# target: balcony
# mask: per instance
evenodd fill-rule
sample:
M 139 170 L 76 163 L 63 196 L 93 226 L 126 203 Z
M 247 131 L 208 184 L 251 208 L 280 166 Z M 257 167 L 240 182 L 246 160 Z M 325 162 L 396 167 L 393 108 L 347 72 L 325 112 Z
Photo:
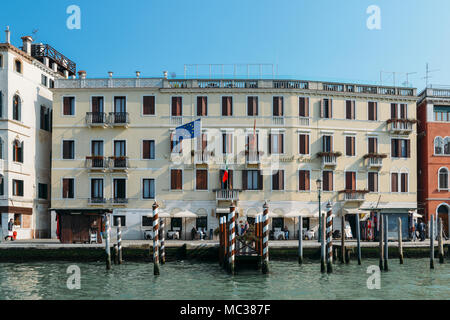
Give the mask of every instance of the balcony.
M 309 126 L 310 124 L 310 118 L 308 117 L 299 117 L 298 120 L 298 125 L 303 126 Z
M 128 198 L 122 197 L 115 197 L 110 199 L 111 204 L 116 205 L 123 205 L 128 204 Z
M 413 128 L 413 124 L 417 122 L 416 120 L 406 119 L 391 119 L 387 121 L 388 131 L 393 134 L 408 134 L 412 132 Z
M 110 157 L 109 160 L 110 160 L 110 164 L 109 165 L 111 169 L 116 170 L 127 170 L 129 167 L 129 162 L 128 157 L 122 156 L 118 156 L 120 157 Z
M 285 122 L 285 118 L 282 116 L 273 116 L 272 119 L 272 124 L 275 125 L 284 125 Z
M 92 127 L 93 126 L 106 127 L 107 123 L 107 118 L 106 113 L 102 112 L 89 112 L 87 113 L 86 114 L 86 121 L 87 125 Z
M 89 197 L 88 204 L 91 205 L 102 205 L 106 204 L 106 199 L 102 197 L 91 197 L 90 199 Z
M 365 190 L 341 190 L 343 191 L 339 191 L 339 194 L 343 195 L 342 200 L 344 202 L 364 202 L 365 200 L 365 195 L 369 192 Z
M 370 154 L 366 154 L 364 157 L 364 158 L 367 162 L 367 167 L 370 169 L 377 169 L 381 168 L 383 163 L 383 159 L 387 157 L 387 155 L 383 154 L 372 153 Z
M 86 168 L 93 170 L 105 170 L 108 166 L 107 160 L 105 157 L 101 156 L 89 156 L 87 157 L 86 158 Z
M 246 151 L 246 164 L 249 165 L 256 165 L 261 163 L 260 158 L 260 157 L 262 154 L 262 152 L 256 151 Z
M 342 154 L 339 152 L 321 152 L 317 154 L 317 156 L 322 158 L 322 167 L 336 167 L 337 163 L 337 158 L 341 156 Z
M 112 126 L 123 126 L 127 127 L 129 124 L 130 123 L 129 118 L 129 113 L 127 112 L 111 112 L 109 115 L 109 124 Z
M 204 151 L 195 151 L 194 158 L 194 163 L 197 164 L 208 164 L 208 163 L 210 156 L 210 152 Z
M 239 190 L 216 190 L 216 200 L 219 201 L 238 201 L 239 199 Z
M 170 119 L 170 124 L 172 125 L 176 125 L 178 126 L 182 125 L 183 121 L 183 117 L 181 116 L 171 116 Z

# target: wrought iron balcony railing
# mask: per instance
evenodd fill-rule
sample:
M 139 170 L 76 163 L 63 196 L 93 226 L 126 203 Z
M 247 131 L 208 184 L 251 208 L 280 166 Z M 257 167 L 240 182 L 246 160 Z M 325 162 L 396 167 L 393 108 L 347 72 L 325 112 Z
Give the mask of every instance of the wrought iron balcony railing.
M 101 126 L 107 124 L 107 117 L 106 113 L 102 112 L 89 112 L 87 113 L 86 114 L 86 123 L 89 125 L 94 126 L 96 125 Z

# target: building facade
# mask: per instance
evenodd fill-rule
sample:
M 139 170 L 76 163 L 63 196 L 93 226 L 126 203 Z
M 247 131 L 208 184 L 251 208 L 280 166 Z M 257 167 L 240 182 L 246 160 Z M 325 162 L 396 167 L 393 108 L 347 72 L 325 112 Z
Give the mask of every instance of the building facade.
M 432 216 L 442 218 L 444 233 L 448 238 L 449 232 L 449 221 L 450 199 L 449 181 L 450 159 L 450 90 L 447 88 L 436 88 L 432 87 L 424 90 L 419 96 L 417 112 L 419 122 L 418 129 L 418 204 L 420 213 L 424 215 L 426 222 Z
M 217 229 L 219 215 L 226 213 L 231 203 L 235 201 L 240 218 L 252 219 L 261 212 L 265 201 L 269 204 L 273 236 L 277 238 L 281 229 L 287 228 L 291 239 L 298 236 L 296 215 L 304 216 L 304 229 L 317 231 L 319 206 L 318 197 L 321 188 L 321 208 L 325 213 L 327 202 L 331 204 L 335 215 L 346 214 L 354 230 L 354 213 L 373 220 L 374 212 L 404 217 L 407 235 L 409 214 L 417 208 L 416 171 L 416 89 L 352 84 L 283 80 L 170 80 L 166 77 L 146 79 L 142 78 L 116 79 L 111 75 L 105 79 L 89 79 L 83 71 L 78 79 L 55 81 L 54 98 L 52 173 L 52 204 L 54 216 L 112 213 L 121 218 L 124 239 L 143 239 L 146 230 L 151 229 L 151 207 L 156 200 L 167 217 L 166 226 L 169 231 L 181 231 L 181 238 L 190 239 L 192 226 L 209 231 Z M 201 118 L 201 137 L 178 141 L 175 128 Z M 228 180 L 224 179 L 224 171 L 228 171 Z
M 10 30 L 6 29 L 6 42 L 0 44 L 0 197 L 0 223 L 4 237 L 7 233 L 8 220 L 13 219 L 18 239 L 50 237 L 50 215 L 48 210 L 50 203 L 50 180 L 52 93 L 50 88 L 54 86 L 54 80 L 74 74 L 54 56 L 49 55 L 48 46 L 41 44 L 33 44 L 32 37 L 22 37 L 23 47 L 19 48 L 10 43 Z

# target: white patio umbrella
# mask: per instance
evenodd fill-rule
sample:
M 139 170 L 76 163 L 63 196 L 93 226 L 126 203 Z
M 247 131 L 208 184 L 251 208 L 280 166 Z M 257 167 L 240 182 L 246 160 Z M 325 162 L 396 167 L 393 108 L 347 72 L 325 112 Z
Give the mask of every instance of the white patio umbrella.
M 185 234 L 185 241 L 186 239 L 186 219 L 189 218 L 196 218 L 198 217 L 197 214 L 194 213 L 190 211 L 183 211 L 173 214 L 174 219 L 175 218 L 184 218 L 185 222 L 184 224 Z

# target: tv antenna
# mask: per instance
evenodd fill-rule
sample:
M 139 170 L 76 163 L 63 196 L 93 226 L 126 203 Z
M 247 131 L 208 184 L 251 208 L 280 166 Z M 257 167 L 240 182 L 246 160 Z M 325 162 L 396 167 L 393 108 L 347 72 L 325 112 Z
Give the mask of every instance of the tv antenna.
M 426 63 L 426 76 L 421 79 L 426 79 L 426 88 L 428 88 L 428 80 L 433 77 L 429 74 L 432 73 L 433 73 L 441 70 L 438 69 L 432 70 L 429 69 L 429 65 L 430 64 Z
M 404 72 L 386 71 L 382 71 L 381 69 L 380 74 L 380 85 L 383 85 L 383 73 L 392 74 L 393 78 L 393 86 L 396 87 L 396 76 L 399 75 L 405 75 L 406 77 L 406 82 L 404 82 L 401 84 L 406 86 L 410 85 L 409 83 L 409 75 L 416 74 L 418 73 L 416 72 Z
M 37 38 L 37 36 L 36 36 L 39 30 L 40 29 L 33 29 L 32 33 L 32 37 L 35 41 Z

